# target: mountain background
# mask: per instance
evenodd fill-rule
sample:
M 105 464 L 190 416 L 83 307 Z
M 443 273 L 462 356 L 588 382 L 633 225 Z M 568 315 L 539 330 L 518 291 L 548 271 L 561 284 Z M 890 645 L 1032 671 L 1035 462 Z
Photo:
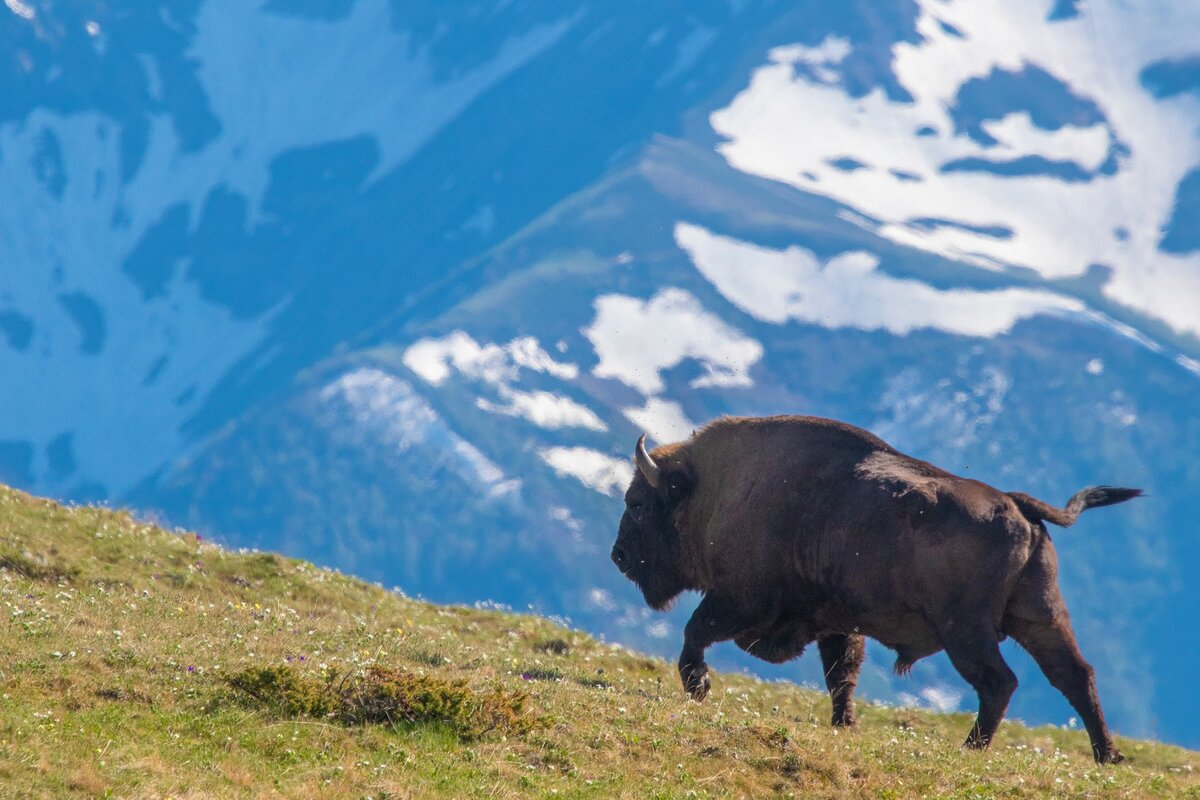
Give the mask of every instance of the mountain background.
M 560 618 L 614 641 L 673 656 L 693 598 L 666 616 L 650 612 L 608 560 L 636 436 L 671 442 L 719 414 L 807 413 L 838 417 L 874 430 L 902 450 L 968 476 L 1059 503 L 1085 484 L 1142 486 L 1146 500 L 1092 513 L 1056 537 L 1065 595 L 1115 729 L 1200 747 L 1196 570 L 1200 423 L 1200 7 L 1181 2 L 750 2 L 668 4 L 446 3 L 375 0 L 186 0 L 115 5 L 7 0 L 0 12 L 0 481 L 72 501 L 117 503 L 235 545 L 281 550 L 440 602 L 501 604 Z M 974 700 L 943 656 L 921 662 L 909 680 L 890 675 L 888 653 L 872 649 L 863 692 L 891 702 L 969 709 Z M 1005 649 L 1022 683 L 1010 713 L 1033 723 L 1071 724 L 1073 712 L 1016 646 Z M 724 645 L 713 654 L 717 667 L 818 682 L 815 658 L 776 668 Z

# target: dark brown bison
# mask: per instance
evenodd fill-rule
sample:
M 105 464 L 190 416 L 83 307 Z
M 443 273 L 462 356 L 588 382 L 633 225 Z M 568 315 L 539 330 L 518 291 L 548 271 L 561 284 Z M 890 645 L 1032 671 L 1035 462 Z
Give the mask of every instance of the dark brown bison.
M 704 595 L 686 626 L 678 668 L 686 691 L 697 701 L 707 696 L 710 682 L 703 652 L 714 643 L 730 639 L 752 654 L 777 664 L 799 655 L 809 642 L 818 641 L 832 699 L 834 725 L 854 724 L 853 694 L 863 653 L 864 634 L 897 651 L 896 672 L 904 674 L 919 659 L 945 649 L 956 669 L 979 694 L 979 713 L 965 746 L 986 749 L 1004 715 L 1018 681 L 1001 656 L 999 642 L 1010 635 L 1031 653 L 1052 684 L 1065 695 L 1085 722 L 1097 762 L 1121 761 L 1104 720 L 1091 667 L 1080 654 L 1058 585 L 1056 553 L 1043 521 L 1068 527 L 1085 509 L 1122 502 L 1140 494 L 1140 490 L 1100 487 L 1079 491 L 1063 511 L 1021 493 L 1006 493 L 900 453 L 873 434 L 844 423 L 814 417 L 784 416 L 765 418 L 725 418 L 710 424 L 687 441 L 646 451 L 642 436 L 635 451 L 636 466 L 611 559 L 637 585 L 652 608 L 663 610 L 684 589 Z

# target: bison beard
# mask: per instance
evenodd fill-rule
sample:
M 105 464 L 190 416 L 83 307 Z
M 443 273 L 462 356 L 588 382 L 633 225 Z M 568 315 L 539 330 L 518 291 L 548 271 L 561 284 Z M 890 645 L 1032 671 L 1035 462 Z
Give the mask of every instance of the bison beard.
M 1067 527 L 1086 509 L 1123 502 L 1139 495 L 1140 490 L 1105 487 L 1085 488 L 1061 510 L 1022 493 L 1006 493 L 902 454 L 868 432 L 831 419 L 790 417 L 718 419 L 688 440 L 646 451 L 643 435 L 635 450 L 636 467 L 611 559 L 642 591 L 649 606 L 663 610 L 685 589 L 704 594 L 686 627 L 678 668 L 685 689 L 696 701 L 705 699 L 711 684 L 703 653 L 712 644 L 731 639 L 749 653 L 776 664 L 797 657 L 812 640 L 818 642 L 836 725 L 854 725 L 853 694 L 862 660 L 865 634 L 897 651 L 896 672 L 905 674 L 916 660 L 942 650 L 979 696 L 979 713 L 965 746 L 986 749 L 1001 722 L 1018 681 L 1001 656 L 998 642 L 1010 635 L 1030 652 L 1052 684 L 1064 694 L 1083 719 L 1098 763 L 1122 761 L 1103 718 L 1092 669 L 1079 651 L 1058 585 L 1056 554 L 1043 520 Z

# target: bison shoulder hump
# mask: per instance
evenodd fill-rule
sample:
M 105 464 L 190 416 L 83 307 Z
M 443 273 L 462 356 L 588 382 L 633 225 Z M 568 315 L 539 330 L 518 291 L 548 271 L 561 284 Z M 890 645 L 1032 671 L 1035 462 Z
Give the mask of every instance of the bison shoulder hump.
M 936 474 L 925 464 L 895 453 L 874 452 L 857 464 L 855 471 L 856 477 L 865 482 L 877 485 L 889 491 L 895 496 L 909 498 L 911 502 L 936 503 L 942 475 Z

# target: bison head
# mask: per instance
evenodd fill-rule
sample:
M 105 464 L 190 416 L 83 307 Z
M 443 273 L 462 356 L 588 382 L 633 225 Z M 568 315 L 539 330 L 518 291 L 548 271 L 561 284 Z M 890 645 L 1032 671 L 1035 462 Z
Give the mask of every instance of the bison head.
M 635 453 L 636 473 L 625 495 L 626 509 L 621 519 L 617 538 L 611 553 L 612 560 L 621 572 L 639 587 L 648 605 L 657 610 L 664 610 L 678 594 L 688 588 L 675 512 L 681 502 L 690 492 L 693 482 L 687 468 L 673 460 L 658 464 L 645 449 L 644 434 L 638 441 Z

